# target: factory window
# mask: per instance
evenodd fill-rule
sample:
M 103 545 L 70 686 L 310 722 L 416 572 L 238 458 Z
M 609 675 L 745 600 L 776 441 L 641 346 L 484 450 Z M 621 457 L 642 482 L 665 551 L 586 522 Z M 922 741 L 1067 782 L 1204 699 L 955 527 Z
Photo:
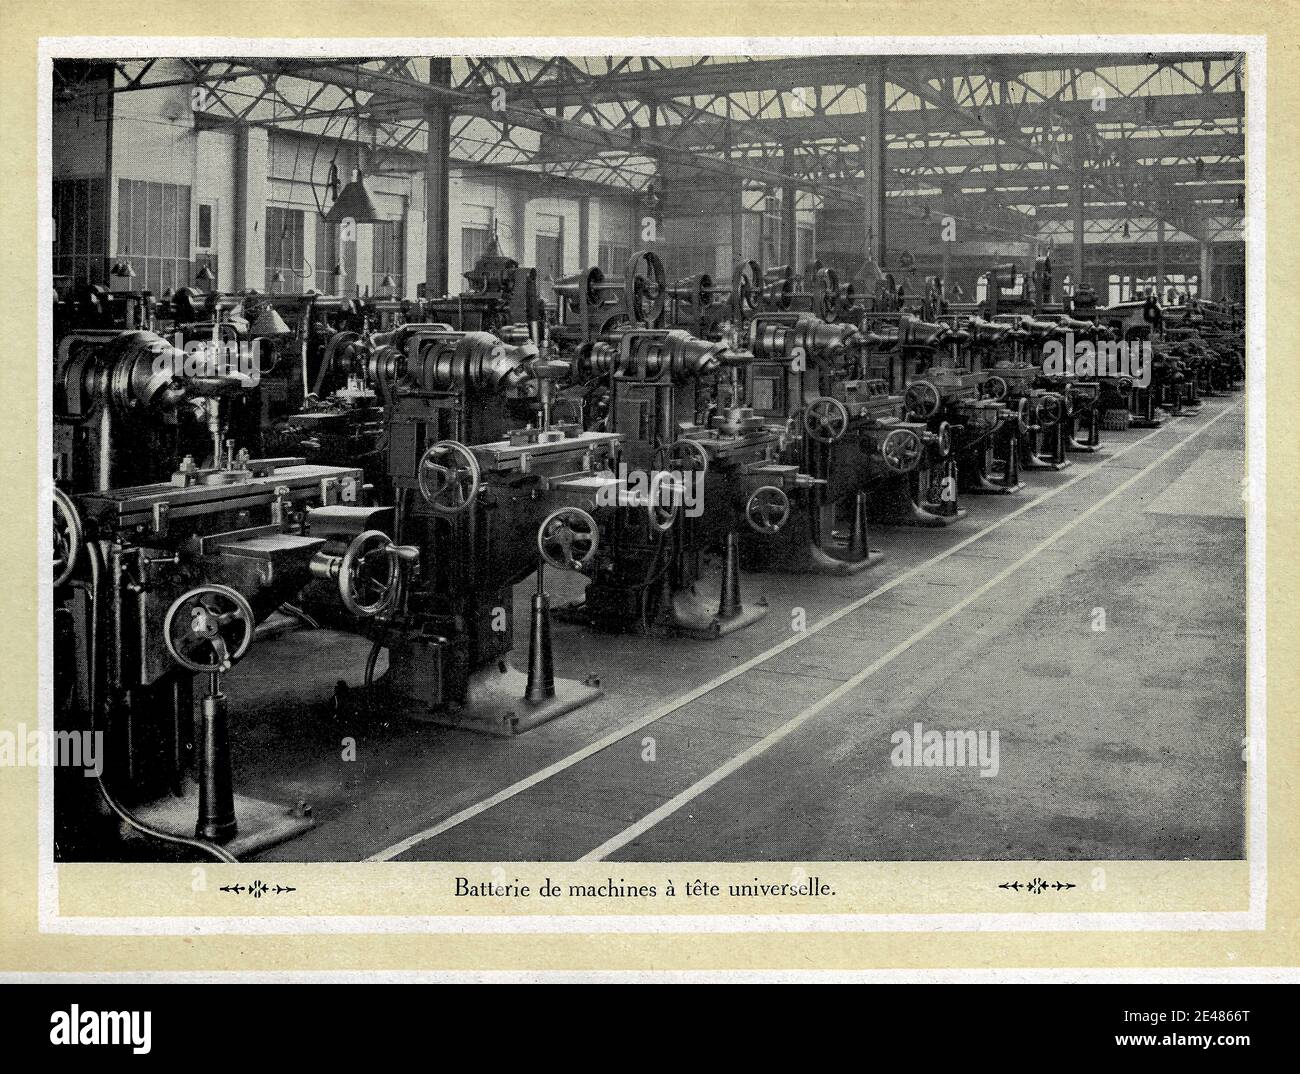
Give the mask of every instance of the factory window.
M 812 227 L 801 226 L 796 229 L 796 271 L 802 272 L 804 267 L 814 258 L 814 232 Z
M 402 295 L 405 264 L 404 220 L 377 222 L 372 225 L 373 238 L 372 255 L 372 293 Z M 385 276 L 391 277 L 391 283 L 387 285 L 383 283 Z
M 783 241 L 781 211 L 778 199 L 770 196 L 764 199 L 763 210 L 760 219 L 760 240 L 761 258 L 765 267 L 771 267 L 782 263 L 784 245 Z
M 549 304 L 554 302 L 553 282 L 564 276 L 564 258 L 563 221 L 561 217 L 539 214 L 535 239 L 535 253 L 534 266 L 537 272 L 539 287 L 543 297 Z
M 340 295 L 349 292 L 357 282 L 357 253 L 355 239 L 342 240 L 340 225 L 326 222 L 323 218 L 317 217 L 315 231 L 315 289 L 325 294 Z
M 203 251 L 210 251 L 213 247 L 215 207 L 212 202 L 200 202 L 198 206 L 196 248 Z
M 191 260 L 191 192 L 188 186 L 122 178 L 119 182 L 117 216 L 117 259 L 130 265 L 135 274 L 130 289 L 151 291 L 156 294 L 190 284 L 193 278 Z
M 463 273 L 471 270 L 486 251 L 489 243 L 490 233 L 488 227 L 472 226 L 464 226 L 461 230 L 461 265 Z
M 55 275 L 68 277 L 70 282 L 105 283 L 107 276 L 107 252 L 108 244 L 105 196 L 105 184 L 102 178 L 57 179 L 53 182 L 52 203 L 54 222 L 53 267 Z
M 599 246 L 599 267 L 606 276 L 620 275 L 625 271 L 627 263 L 631 256 L 631 248 L 623 243 L 601 242 Z
M 217 220 L 217 203 L 211 199 L 196 203 L 196 235 L 194 255 L 194 283 L 207 290 L 219 289 L 219 260 L 216 248 Z M 198 279 L 205 266 L 208 270 L 212 279 Z
M 265 290 L 274 293 L 292 293 L 300 290 L 301 270 L 305 260 L 304 243 L 304 216 L 303 211 L 278 207 L 267 207 L 265 229 Z M 276 280 L 277 271 L 282 278 Z

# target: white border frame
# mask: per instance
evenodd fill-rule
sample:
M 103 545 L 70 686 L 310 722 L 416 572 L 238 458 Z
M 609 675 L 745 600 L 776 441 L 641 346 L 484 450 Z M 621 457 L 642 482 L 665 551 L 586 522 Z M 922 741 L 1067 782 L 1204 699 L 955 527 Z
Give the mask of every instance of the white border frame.
M 38 334 L 47 341 L 52 333 L 51 62 L 55 57 L 247 56 L 560 55 L 954 55 L 1018 51 L 1032 54 L 1209 51 L 1235 51 L 1247 55 L 1246 140 L 1247 416 L 1247 722 L 1250 745 L 1246 838 L 1250 901 L 1246 911 L 1001 914 L 652 915 L 344 916 L 65 917 L 59 914 L 58 869 L 53 859 L 53 776 L 48 765 L 39 770 L 38 853 L 38 929 L 44 933 L 91 935 L 498 933 L 949 932 L 1243 931 L 1264 930 L 1267 896 L 1265 389 L 1266 291 L 1265 252 L 1266 37 L 1225 35 L 1005 36 L 937 37 L 686 37 L 390 38 L 282 39 L 167 37 L 41 37 L 37 55 L 37 136 Z M 38 583 L 39 725 L 43 733 L 52 733 L 52 594 L 45 550 L 53 539 L 50 514 L 39 510 L 35 573 Z M 52 500 L 52 444 L 43 427 L 38 439 L 38 504 Z M 53 407 L 50 364 L 38 361 L 38 408 L 47 416 Z

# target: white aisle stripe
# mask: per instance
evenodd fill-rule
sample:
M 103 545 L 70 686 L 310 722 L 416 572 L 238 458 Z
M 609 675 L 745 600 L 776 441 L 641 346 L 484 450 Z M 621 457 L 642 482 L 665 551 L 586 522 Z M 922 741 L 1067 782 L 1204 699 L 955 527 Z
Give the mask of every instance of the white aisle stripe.
M 796 634 L 700 686 L 650 711 L 630 724 L 615 730 L 572 753 L 507 786 L 484 799 L 364 859 L 368 861 L 388 861 L 508 800 L 604 750 L 805 640 L 926 570 L 1111 464 L 1126 454 L 1184 419 L 1176 419 L 1105 456 L 1094 465 L 1057 486 L 1048 490 L 955 544 Z
M 1127 479 L 1091 506 L 1036 545 L 1032 549 L 936 618 L 819 700 L 806 708 L 762 739 L 641 819 L 579 859 L 584 862 L 603 860 L 678 811 L 701 794 L 768 750 L 818 713 L 847 694 L 912 646 L 930 635 L 1111 501 L 1227 414 L 1235 410 L 1234 406 L 1222 411 Z

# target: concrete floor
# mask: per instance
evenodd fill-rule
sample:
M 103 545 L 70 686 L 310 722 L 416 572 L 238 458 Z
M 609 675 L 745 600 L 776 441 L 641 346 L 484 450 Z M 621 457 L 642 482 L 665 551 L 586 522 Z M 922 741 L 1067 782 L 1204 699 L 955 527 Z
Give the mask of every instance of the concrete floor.
M 244 794 L 313 803 L 318 828 L 263 855 L 268 860 L 359 860 L 411 840 L 399 856 L 407 860 L 571 860 L 591 853 L 619 860 L 1231 859 L 1244 856 L 1245 527 L 1240 494 L 1245 435 L 1239 396 L 1230 396 L 1160 430 L 1107 433 L 1103 455 L 1079 457 L 1062 473 L 1034 473 L 1019 496 L 964 499 L 968 518 L 944 531 L 875 530 L 872 542 L 888 553 L 882 564 L 851 579 L 747 574 L 745 600 L 767 599 L 770 612 L 758 625 L 718 641 L 606 636 L 555 623 L 556 672 L 576 678 L 598 672 L 608 690 L 599 701 L 512 740 L 411 723 L 400 715 L 343 722 L 326 701 L 336 679 L 358 685 L 368 643 L 329 631 L 303 631 L 257 646 L 225 682 L 232 701 L 236 788 Z M 891 735 L 918 722 L 927 730 L 998 730 L 1000 771 L 993 779 L 970 767 L 894 767 Z M 793 638 L 792 609 L 802 607 L 809 626 L 857 602 L 855 609 L 727 679 L 734 670 Z M 578 579 L 551 573 L 553 602 L 578 596 Z M 527 584 L 517 591 L 517 622 L 526 630 Z M 1106 630 L 1092 630 L 1096 607 L 1105 610 Z M 341 759 L 348 738 L 356 742 L 356 760 Z

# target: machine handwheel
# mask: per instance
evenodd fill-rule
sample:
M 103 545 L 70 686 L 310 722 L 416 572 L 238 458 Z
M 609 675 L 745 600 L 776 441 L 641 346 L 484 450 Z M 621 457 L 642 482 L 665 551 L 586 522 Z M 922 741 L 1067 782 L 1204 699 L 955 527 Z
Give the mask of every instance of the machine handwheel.
M 951 427 L 948 422 L 944 421 L 940 423 L 937 433 L 939 450 L 942 457 L 946 457 L 950 454 L 952 446 L 952 434 Z
M 753 312 L 757 309 L 762 296 L 763 278 L 762 267 L 754 260 L 745 260 L 737 266 L 733 276 L 733 292 L 738 296 L 742 309 Z
M 886 468 L 896 473 L 909 473 L 918 466 L 922 455 L 922 442 L 920 437 L 915 431 L 908 429 L 895 429 L 886 436 L 881 446 L 881 455 Z
M 625 307 L 632 323 L 651 324 L 658 319 L 664 308 L 667 296 L 667 285 L 666 272 L 660 258 L 653 251 L 645 250 L 633 255 L 628 263 L 625 274 Z
M 352 615 L 363 618 L 374 617 L 391 608 L 399 593 L 400 565 L 394 544 L 387 534 L 377 530 L 368 530 L 357 535 L 350 543 L 341 560 L 337 581 L 341 602 Z
M 1062 402 L 1059 396 L 1048 394 L 1038 398 L 1035 413 L 1035 419 L 1040 426 L 1054 426 L 1062 420 L 1063 414 Z
M 905 405 L 909 413 L 921 419 L 928 419 L 933 417 L 938 413 L 941 403 L 941 398 L 938 388 L 933 384 L 924 380 L 915 382 L 907 387 L 904 398 Z
M 670 459 L 680 459 L 682 468 L 700 472 L 703 476 L 709 469 L 709 455 L 699 442 L 689 439 L 679 439 L 670 446 L 668 454 Z
M 1023 434 L 1039 428 L 1030 422 L 1029 417 L 1029 402 L 1028 398 L 1023 397 L 1018 401 L 1017 410 L 1017 419 L 1019 431 Z
M 822 397 L 813 401 L 803 412 L 803 422 L 805 430 L 812 439 L 822 443 L 832 443 L 841 439 L 847 430 L 849 417 L 846 407 L 837 399 L 830 397 Z
M 448 516 L 457 515 L 467 510 L 474 502 L 481 484 L 480 468 L 474 455 L 466 446 L 456 441 L 444 440 L 434 444 L 424 452 L 417 469 L 417 478 L 420 491 L 426 503 L 436 513 Z
M 61 586 L 71 577 L 79 559 L 84 542 L 84 534 L 78 510 L 70 497 L 60 489 L 54 488 L 53 558 L 54 587 Z
M 537 544 L 540 555 L 547 564 L 560 569 L 583 571 L 594 559 L 598 545 L 598 527 L 593 517 L 585 511 L 576 507 L 564 507 L 549 515 L 538 528 Z
M 213 583 L 197 587 L 177 598 L 170 607 L 164 620 L 163 639 L 171 658 L 182 667 L 197 673 L 213 673 L 227 671 L 247 650 L 256 630 L 252 606 L 240 592 L 227 586 Z
M 1004 378 L 995 375 L 987 378 L 984 382 L 984 388 L 986 393 L 989 398 L 995 401 L 1000 401 L 1006 397 L 1009 391 L 1009 387 L 1008 383 Z
M 668 474 L 660 470 L 652 475 L 650 500 L 648 506 L 650 527 L 656 532 L 665 533 L 671 529 L 678 516 L 683 488 Z M 667 492 L 668 504 L 661 503 L 661 491 L 666 483 L 669 487 Z
M 773 486 L 762 486 L 752 494 L 746 504 L 745 512 L 747 524 L 759 534 L 773 534 L 779 531 L 788 519 L 790 512 L 790 501 L 783 489 Z

